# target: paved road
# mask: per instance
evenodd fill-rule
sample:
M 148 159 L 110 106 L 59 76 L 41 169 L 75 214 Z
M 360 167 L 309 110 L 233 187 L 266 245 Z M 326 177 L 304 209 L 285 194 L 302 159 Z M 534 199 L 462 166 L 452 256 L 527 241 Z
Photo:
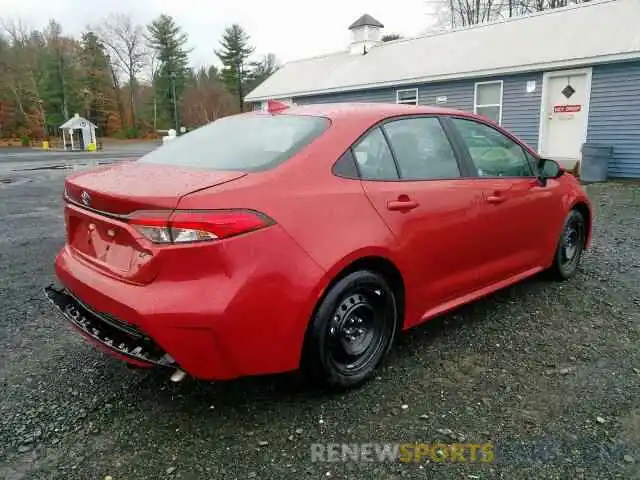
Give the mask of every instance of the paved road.
M 357 391 L 329 394 L 306 387 L 292 374 L 214 384 L 187 380 L 177 385 L 169 383 L 165 374 L 133 371 L 89 346 L 67 328 L 42 297 L 41 288 L 53 279 L 51 260 L 65 240 L 60 195 L 66 170 L 19 171 L 20 182 L 0 183 L 0 477 L 4 479 L 162 479 L 367 479 L 415 478 L 470 479 L 579 479 L 640 478 L 640 239 L 640 187 L 631 185 L 608 184 L 589 187 L 598 213 L 593 248 L 577 278 L 561 285 L 538 277 L 434 321 L 403 336 L 378 378 Z M 493 463 L 463 463 L 437 463 L 427 458 L 418 463 L 328 463 L 311 461 L 311 445 L 320 442 L 456 442 L 493 443 L 496 457 Z
M 157 147 L 160 143 L 152 142 L 141 142 L 139 143 L 129 143 L 106 145 L 104 149 L 98 152 L 80 152 L 46 151 L 38 149 L 28 149 L 12 147 L 6 148 L 0 148 L 0 175 L 21 170 L 46 167 L 65 167 L 72 168 L 76 166 L 91 165 L 138 158 Z

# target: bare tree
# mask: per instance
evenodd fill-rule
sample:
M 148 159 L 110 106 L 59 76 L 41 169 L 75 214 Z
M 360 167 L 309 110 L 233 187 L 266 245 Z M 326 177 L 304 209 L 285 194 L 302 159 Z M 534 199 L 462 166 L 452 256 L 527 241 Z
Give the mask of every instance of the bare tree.
M 450 4 L 455 4 L 452 13 L 452 22 L 453 26 L 468 26 L 488 22 L 495 19 L 499 16 L 499 7 L 494 0 L 450 0 Z
M 111 61 L 116 70 L 127 77 L 129 85 L 131 126 L 136 129 L 136 88 L 137 76 L 143 69 L 147 53 L 145 47 L 143 26 L 135 23 L 131 16 L 119 13 L 110 15 L 103 21 L 101 26 L 95 29 L 104 45 L 109 50 Z
M 542 11 L 550 9 L 558 8 L 581 3 L 586 3 L 590 0 L 523 0 L 523 3 L 529 4 L 530 10 L 535 11 Z
M 439 31 L 468 26 L 492 21 L 501 17 L 501 11 L 504 0 L 425 0 L 429 10 L 429 16 L 435 21 L 428 31 Z
M 434 31 L 469 26 L 521 15 L 588 2 L 590 0 L 424 0 L 429 9 L 431 17 L 435 19 L 435 23 L 430 30 Z
M 0 72 L 2 76 L 0 86 L 4 86 L 10 93 L 15 102 L 22 119 L 26 121 L 29 117 L 32 108 L 39 112 L 44 129 L 45 113 L 38 86 L 38 77 L 41 73 L 38 65 L 39 45 L 33 31 L 22 20 L 0 19 L 0 33 L 6 33 L 5 47 L 0 58 Z

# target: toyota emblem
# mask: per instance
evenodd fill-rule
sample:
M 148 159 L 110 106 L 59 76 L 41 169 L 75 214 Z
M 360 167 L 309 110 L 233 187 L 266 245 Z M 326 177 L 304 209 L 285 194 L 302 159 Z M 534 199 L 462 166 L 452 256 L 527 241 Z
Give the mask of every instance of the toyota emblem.
M 84 191 L 83 190 L 80 196 L 82 202 L 85 206 L 89 206 L 91 201 L 91 198 L 88 192 Z

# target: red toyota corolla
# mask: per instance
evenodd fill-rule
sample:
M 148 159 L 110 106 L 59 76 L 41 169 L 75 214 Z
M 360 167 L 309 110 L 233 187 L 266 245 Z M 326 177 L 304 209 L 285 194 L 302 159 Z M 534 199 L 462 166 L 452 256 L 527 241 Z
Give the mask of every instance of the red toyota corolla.
M 546 269 L 563 279 L 573 276 L 591 236 L 591 206 L 578 181 L 551 160 L 544 160 L 503 129 L 475 115 L 436 108 L 395 105 L 342 104 L 291 108 L 229 116 L 200 128 L 132 162 L 109 166 L 69 176 L 64 193 L 67 242 L 54 263 L 62 287 L 49 286 L 46 293 L 75 327 L 91 341 L 123 360 L 142 367 L 169 366 L 176 381 L 188 374 L 201 379 L 224 379 L 300 369 L 331 386 L 351 387 L 369 379 L 388 352 L 398 332 Z

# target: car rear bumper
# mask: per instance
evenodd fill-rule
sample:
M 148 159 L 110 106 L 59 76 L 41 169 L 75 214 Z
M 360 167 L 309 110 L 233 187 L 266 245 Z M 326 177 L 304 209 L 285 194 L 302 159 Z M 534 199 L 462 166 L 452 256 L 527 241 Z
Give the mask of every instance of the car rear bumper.
M 219 247 L 191 248 L 176 252 L 174 261 L 163 263 L 157 278 L 149 284 L 137 285 L 106 275 L 76 255 L 68 245 L 61 250 L 55 260 L 55 271 L 63 289 L 47 288 L 47 295 L 71 324 L 93 343 L 121 359 L 140 366 L 166 365 L 182 369 L 193 377 L 210 380 L 224 380 L 243 376 L 283 372 L 297 369 L 307 324 L 319 294 L 318 288 L 325 273 L 283 230 L 276 226 L 232 239 Z M 94 322 L 114 336 L 112 330 L 134 336 L 138 333 L 156 347 L 155 355 L 132 356 L 130 347 L 126 352 L 106 340 L 105 333 L 93 334 Z M 77 313 L 91 322 L 85 324 L 76 318 Z M 131 345 L 134 349 L 140 345 L 132 341 Z
M 95 311 L 79 300 L 63 288 L 58 288 L 52 284 L 44 288 L 47 297 L 69 323 L 93 344 L 113 355 L 135 365 L 142 367 L 164 366 L 169 367 L 174 365 L 175 361 L 167 354 L 149 337 L 135 327 L 112 317 Z

